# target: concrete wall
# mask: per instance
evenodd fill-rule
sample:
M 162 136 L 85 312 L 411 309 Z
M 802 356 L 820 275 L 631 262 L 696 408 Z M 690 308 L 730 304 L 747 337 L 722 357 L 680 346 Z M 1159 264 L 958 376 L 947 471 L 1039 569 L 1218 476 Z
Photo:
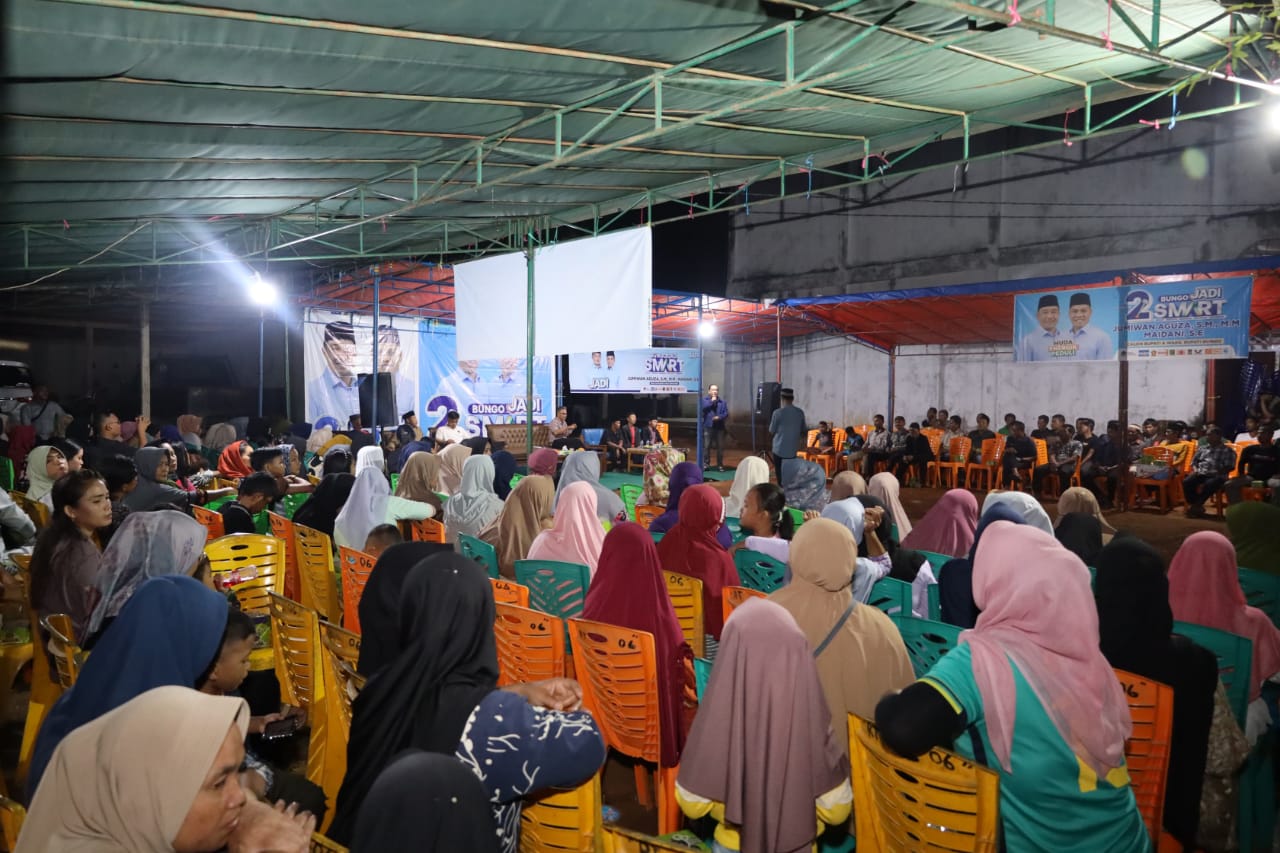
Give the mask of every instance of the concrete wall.
M 970 429 L 978 411 L 987 412 L 998 427 L 1005 412 L 1013 412 L 1033 427 L 1037 414 L 1065 413 L 1069 418 L 1090 417 L 1100 424 L 1118 416 L 1119 363 L 1043 364 L 1013 364 L 1009 348 L 971 347 L 959 348 L 903 347 L 897 356 L 894 411 L 911 421 L 921 419 L 929 407 L 936 406 L 962 416 Z M 784 340 L 782 353 L 783 385 L 796 388 L 797 404 L 804 409 L 812 426 L 821 418 L 842 425 L 870 422 L 872 414 L 888 412 L 889 358 L 885 354 L 845 339 L 817 335 Z M 1134 421 L 1147 417 L 1191 419 L 1203 416 L 1207 362 L 1188 359 L 1163 362 L 1137 362 L 1130 365 L 1129 418 Z M 750 419 L 757 384 L 774 380 L 777 371 L 774 347 L 729 347 L 725 355 L 724 394 L 741 434 L 734 435 L 744 446 L 750 443 Z M 757 425 L 757 446 L 766 446 L 765 424 Z
M 757 298 L 877 291 L 1238 258 L 1266 253 L 1261 241 L 1280 239 L 1280 155 L 1255 110 L 1239 114 L 1179 124 L 1173 132 L 1147 130 L 970 163 L 967 170 L 942 169 L 902 178 L 893 175 L 859 188 L 827 191 L 777 204 L 752 203 L 750 215 L 734 214 L 729 294 Z

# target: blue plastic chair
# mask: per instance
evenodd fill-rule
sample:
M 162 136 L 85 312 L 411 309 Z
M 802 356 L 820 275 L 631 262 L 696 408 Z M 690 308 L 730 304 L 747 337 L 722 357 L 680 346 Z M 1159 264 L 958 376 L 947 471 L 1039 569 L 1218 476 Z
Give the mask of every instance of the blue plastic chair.
M 465 534 L 459 534 L 457 539 L 459 552 L 464 556 L 475 561 L 485 568 L 492 579 L 500 576 L 496 549 L 491 545 L 475 537 Z
M 1256 607 L 1266 613 L 1273 623 L 1280 627 L 1280 576 L 1275 575 L 1239 566 L 1238 571 L 1239 582 L 1249 605 Z
M 548 560 L 516 560 L 515 565 L 516 581 L 529 588 L 530 598 L 529 608 L 568 620 L 581 616 L 590 579 L 590 573 L 587 565 Z
M 875 583 L 872 587 L 868 603 L 872 606 L 880 609 L 890 616 L 900 615 L 908 617 L 912 615 L 912 585 L 904 581 L 886 577 Z
M 962 629 L 956 626 L 930 620 L 919 619 L 908 615 L 896 615 L 891 617 L 906 645 L 916 676 L 920 677 L 930 670 L 946 652 L 955 647 Z
M 786 564 L 765 554 L 747 549 L 741 549 L 734 554 L 734 562 L 743 586 L 768 594 L 783 586 L 786 574 Z
M 712 669 L 712 661 L 704 658 L 695 657 L 693 660 L 694 668 L 697 700 L 701 704 Z

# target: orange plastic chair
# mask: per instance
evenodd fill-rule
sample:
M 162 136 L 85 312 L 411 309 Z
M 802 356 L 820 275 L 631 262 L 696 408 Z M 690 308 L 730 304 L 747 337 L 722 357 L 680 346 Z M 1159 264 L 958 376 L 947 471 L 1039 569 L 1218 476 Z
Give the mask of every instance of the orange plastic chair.
M 940 482 L 948 488 L 956 488 L 960 473 L 966 470 L 973 442 L 968 437 L 962 436 L 951 439 L 948 445 L 948 461 L 937 461 L 936 467 L 941 478 Z
M 915 477 L 921 482 L 929 484 L 935 481 L 940 482 L 940 471 L 937 467 L 940 456 L 942 433 L 937 430 L 930 430 L 927 434 L 921 429 L 921 434 L 926 436 L 931 450 L 932 460 L 922 463 L 918 461 L 914 462 L 910 466 Z
M 300 579 L 301 603 L 317 612 L 323 620 L 337 622 L 341 615 L 334 573 L 332 538 L 321 532 L 297 523 L 293 525 Z
M 1136 476 L 1132 481 L 1130 507 L 1135 506 L 1137 498 L 1147 489 L 1151 490 L 1159 500 L 1159 505 L 1161 513 L 1167 513 L 1179 503 L 1181 498 L 1181 478 L 1180 471 L 1175 471 L 1170 477 L 1163 479 L 1141 478 Z M 1145 450 L 1144 455 L 1155 461 L 1161 461 L 1171 466 L 1174 464 L 1174 452 L 1165 446 L 1154 446 Z
M 0 797 L 0 838 L 4 843 L 6 852 L 16 850 L 17 840 L 26 818 L 25 808 L 19 803 L 6 797 Z
M 1131 736 L 1125 745 L 1125 757 L 1131 784 L 1138 806 L 1153 842 L 1158 843 L 1161 833 L 1167 774 L 1170 755 L 1174 695 L 1171 687 L 1122 670 L 1117 669 L 1116 674 L 1124 690 L 1129 705 L 1133 727 Z
M 495 603 L 510 604 L 525 608 L 529 607 L 529 587 L 503 578 L 490 578 L 494 597 Z
M 40 620 L 40 625 L 48 635 L 48 653 L 53 657 L 57 672 L 58 683 L 62 690 L 69 690 L 77 680 L 83 654 L 82 649 L 76 644 L 74 628 L 69 614 L 50 614 Z
M 340 545 L 339 557 L 342 591 L 342 600 L 343 612 L 342 621 L 343 627 L 357 635 L 361 633 L 358 607 L 370 574 L 376 563 L 376 558 L 363 552 Z
M 665 512 L 665 508 L 652 505 L 638 505 L 635 509 L 635 517 L 638 524 L 647 529 L 652 521 Z
M 564 622 L 558 617 L 510 604 L 495 604 L 495 621 L 494 628 L 499 668 L 499 686 L 563 677 L 566 672 Z
M 875 725 L 850 713 L 848 720 L 854 799 L 855 831 L 860 847 L 880 851 L 935 851 L 993 853 L 998 849 L 999 828 L 999 775 L 954 753 L 936 747 L 916 760 L 895 755 L 882 745 Z
M 674 832 L 679 827 L 680 813 L 673 789 L 679 768 L 660 766 L 660 720 L 656 688 L 658 676 L 653 634 L 581 619 L 570 619 L 569 624 L 572 650 L 577 676 L 582 688 L 584 705 L 593 715 L 609 748 L 656 767 L 654 778 L 658 815 L 658 835 Z M 638 801 L 647 808 L 651 802 L 648 787 L 648 768 L 637 762 L 635 769 Z
M 527 800 L 521 812 L 520 853 L 542 853 L 546 851 L 571 851 L 575 853 L 596 853 L 596 840 L 601 831 L 601 811 L 602 807 L 600 774 L 596 774 L 576 789 L 549 792 L 533 800 Z
M 966 476 L 966 487 L 976 492 L 979 479 L 983 482 L 983 488 L 988 491 L 999 488 L 1002 480 L 1002 460 L 1005 444 L 1005 436 L 998 436 L 993 439 L 985 439 L 982 443 L 980 462 L 968 463 L 965 468 Z
M 1233 450 L 1236 461 L 1229 478 L 1234 478 L 1241 475 L 1241 457 L 1244 448 L 1252 444 L 1257 444 L 1256 440 L 1247 442 L 1224 442 L 1225 445 Z M 1226 496 L 1224 490 L 1220 489 L 1212 497 L 1213 506 L 1218 517 L 1224 517 L 1227 506 Z
M 722 590 L 722 611 L 723 621 L 727 622 L 732 611 L 752 597 L 767 598 L 766 594 L 757 590 L 740 586 L 724 586 Z
M 203 508 L 194 505 L 191 509 L 194 518 L 208 530 L 206 542 L 210 542 L 225 535 L 223 518 L 220 513 Z
M 678 573 L 665 571 L 667 590 L 684 635 L 695 657 L 705 657 L 705 635 L 703 604 L 703 584 L 701 580 Z
M 669 435 L 670 427 L 668 423 L 664 422 L 657 422 L 656 426 L 662 441 L 664 445 L 670 445 Z
M 271 534 L 285 543 L 286 549 L 284 591 L 284 596 L 295 601 L 301 601 L 301 592 L 293 523 L 288 517 L 272 512 L 267 513 Z
M 400 522 L 402 527 L 407 527 L 409 540 L 414 541 L 433 542 L 441 544 L 446 544 L 446 532 L 443 524 L 434 518 L 410 521 L 406 520 Z
M 862 424 L 854 427 L 854 431 L 863 439 L 864 443 L 869 435 L 874 431 L 874 424 Z
M 268 594 L 283 594 L 285 544 L 274 537 L 254 534 L 233 534 L 221 537 L 207 544 L 205 550 L 214 578 L 224 578 L 232 572 L 239 572 L 243 576 L 249 569 L 256 573 L 255 577 L 239 582 L 231 587 L 244 611 L 254 613 L 268 613 L 270 604 Z

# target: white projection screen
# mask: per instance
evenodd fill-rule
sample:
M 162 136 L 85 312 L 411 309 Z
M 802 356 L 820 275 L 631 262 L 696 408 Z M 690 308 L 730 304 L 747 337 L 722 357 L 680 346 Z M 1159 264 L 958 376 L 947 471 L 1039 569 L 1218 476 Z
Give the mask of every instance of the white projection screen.
M 652 231 L 647 226 L 558 244 L 537 250 L 535 265 L 535 356 L 552 356 L 569 353 L 644 348 L 651 345 Z M 526 351 L 527 302 L 526 298 L 527 268 L 523 253 L 513 253 L 454 265 L 457 356 L 460 360 L 525 357 Z

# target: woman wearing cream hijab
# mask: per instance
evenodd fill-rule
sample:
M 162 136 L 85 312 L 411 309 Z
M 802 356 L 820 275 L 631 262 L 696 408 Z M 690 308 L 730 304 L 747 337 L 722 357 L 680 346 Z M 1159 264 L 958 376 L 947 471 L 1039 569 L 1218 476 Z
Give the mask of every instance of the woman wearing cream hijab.
M 471 449 L 465 445 L 455 444 L 445 448 L 438 454 L 440 462 L 440 471 L 439 475 L 441 490 L 446 496 L 450 496 L 460 488 L 464 464 L 471 455 Z
M 845 525 L 826 517 L 807 521 L 794 536 L 790 550 L 791 582 L 768 597 L 791 613 L 815 653 L 815 662 L 833 720 L 845 721 L 850 712 L 869 719 L 882 696 L 903 689 L 916 679 L 904 642 L 888 616 L 876 608 L 855 601 L 851 587 L 859 552 L 853 534 Z M 841 744 L 847 745 L 847 726 L 833 724 L 833 732 Z M 824 648 L 818 649 L 830 637 Z
M 725 502 L 726 517 L 737 518 L 741 515 L 748 494 L 753 487 L 759 484 L 769 482 L 770 478 L 770 472 L 768 464 L 764 459 L 756 456 L 747 456 L 737 467 L 730 492 Z
M 1108 523 L 1094 494 L 1087 489 L 1080 487 L 1072 487 L 1065 490 L 1059 499 L 1054 527 L 1056 528 L 1063 517 L 1070 513 L 1084 513 L 1092 516 L 1097 519 L 1102 528 L 1104 545 L 1110 542 L 1116 532 L 1115 528 Z
M 250 712 L 243 698 L 209 696 L 184 687 L 167 686 L 151 690 L 68 735 L 59 745 L 37 791 L 14 853 L 58 850 L 69 853 L 193 853 L 219 850 L 234 841 L 251 847 L 300 853 L 307 849 L 315 818 L 296 818 L 249 801 L 238 782 Z
M 507 499 L 498 523 L 497 546 L 499 569 L 502 576 L 514 581 L 515 577 L 514 561 L 526 559 L 533 542 L 538 535 L 553 526 L 552 511 L 555 494 L 555 487 L 551 477 L 537 474 L 527 476 L 520 480 Z

